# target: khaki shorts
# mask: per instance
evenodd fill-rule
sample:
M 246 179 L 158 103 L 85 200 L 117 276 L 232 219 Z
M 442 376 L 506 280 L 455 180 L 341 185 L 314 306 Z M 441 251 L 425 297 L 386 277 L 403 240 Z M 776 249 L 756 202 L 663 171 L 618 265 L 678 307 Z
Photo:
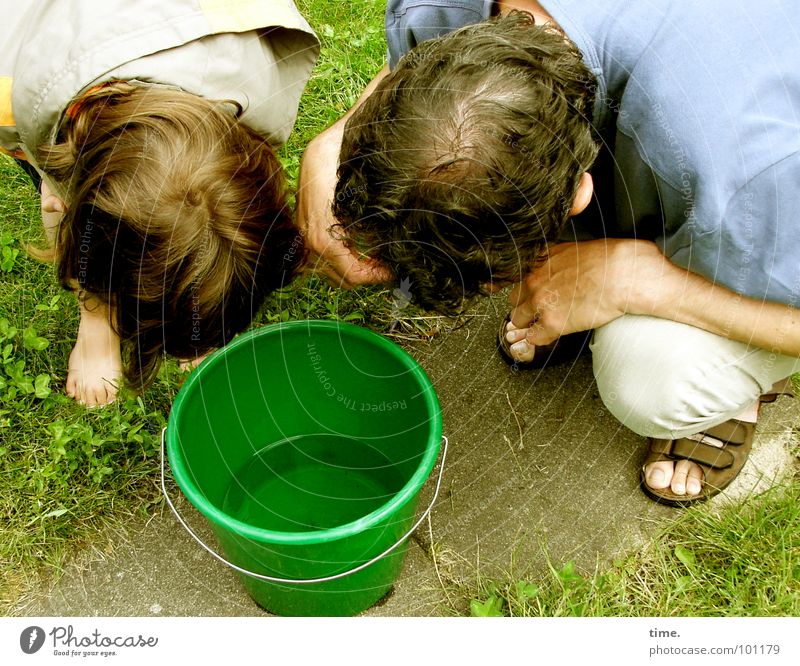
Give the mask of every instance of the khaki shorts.
M 622 424 L 643 436 L 670 439 L 697 433 L 736 416 L 779 381 L 800 370 L 800 360 L 730 340 L 688 325 L 648 316 L 624 315 L 595 331 L 591 344 L 594 372 L 601 396 L 606 406 Z

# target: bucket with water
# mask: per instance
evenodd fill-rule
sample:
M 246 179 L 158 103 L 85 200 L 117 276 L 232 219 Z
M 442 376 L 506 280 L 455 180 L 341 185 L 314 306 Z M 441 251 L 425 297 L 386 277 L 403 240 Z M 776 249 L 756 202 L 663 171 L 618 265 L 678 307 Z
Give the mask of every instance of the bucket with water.
M 177 514 L 179 519 L 205 549 L 236 570 L 252 598 L 268 611 L 283 615 L 354 615 L 372 605 L 388 592 L 401 568 L 407 538 L 431 508 L 415 521 L 418 494 L 438 459 L 442 438 L 440 403 L 427 375 L 411 356 L 390 340 L 360 327 L 329 321 L 298 321 L 270 326 L 246 333 L 207 359 L 187 380 L 175 400 L 165 433 L 167 458 L 178 486 L 194 507 L 209 521 L 224 555 L 203 543 Z

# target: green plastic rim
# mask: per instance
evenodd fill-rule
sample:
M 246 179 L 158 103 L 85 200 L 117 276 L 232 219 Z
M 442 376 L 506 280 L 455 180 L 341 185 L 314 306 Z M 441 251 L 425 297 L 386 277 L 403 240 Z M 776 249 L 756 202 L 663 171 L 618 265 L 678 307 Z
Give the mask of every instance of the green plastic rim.
M 239 336 L 226 346 L 214 352 L 194 370 L 181 388 L 170 413 L 166 433 L 166 446 L 167 458 L 178 486 L 189 501 L 199 512 L 216 525 L 250 539 L 264 543 L 305 545 L 326 543 L 355 535 L 380 524 L 382 520 L 395 513 L 408 501 L 414 498 L 427 480 L 438 458 L 441 446 L 442 428 L 441 406 L 431 381 L 417 361 L 398 345 L 384 337 L 367 329 L 343 322 L 319 320 L 306 320 L 273 324 L 247 332 Z M 283 532 L 254 527 L 227 514 L 211 503 L 186 471 L 186 461 L 178 444 L 178 423 L 183 404 L 196 391 L 205 374 L 217 365 L 224 364 L 228 355 L 257 338 L 282 335 L 295 330 L 335 330 L 343 337 L 359 337 L 376 345 L 399 361 L 415 377 L 425 401 L 429 417 L 429 434 L 424 454 L 415 472 L 401 490 L 382 506 L 354 521 L 330 529 L 299 532 Z

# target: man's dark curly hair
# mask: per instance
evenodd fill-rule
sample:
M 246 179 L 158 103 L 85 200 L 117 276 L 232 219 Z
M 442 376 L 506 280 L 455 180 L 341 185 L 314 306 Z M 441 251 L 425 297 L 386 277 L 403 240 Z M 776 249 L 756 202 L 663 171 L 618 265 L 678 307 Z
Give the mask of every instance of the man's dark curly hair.
M 596 158 L 597 146 L 590 123 L 596 85 L 593 75 L 582 62 L 579 50 L 556 29 L 536 26 L 528 13 L 514 12 L 509 16 L 466 27 L 409 51 L 348 121 L 344 130 L 333 209 L 344 243 L 389 268 L 398 278 L 410 280 L 412 293 L 420 305 L 441 312 L 457 312 L 487 284 L 515 282 L 523 276 L 565 225 L 581 176 Z

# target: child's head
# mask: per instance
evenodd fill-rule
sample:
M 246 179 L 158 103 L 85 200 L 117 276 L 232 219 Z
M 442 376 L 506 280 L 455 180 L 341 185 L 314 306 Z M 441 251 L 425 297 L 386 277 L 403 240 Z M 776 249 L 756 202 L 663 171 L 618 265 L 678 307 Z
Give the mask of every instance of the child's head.
M 302 238 L 293 223 L 282 169 L 269 143 L 238 122 L 225 105 L 166 88 L 113 83 L 94 91 L 79 101 L 56 144 L 40 150 L 41 166 L 60 187 L 67 209 L 58 233 L 56 249 L 59 276 L 65 287 L 84 290 L 112 306 L 117 314 L 112 324 L 122 340 L 125 380 L 136 388 L 151 382 L 164 352 L 188 360 L 222 345 L 248 326 L 267 293 L 289 281 L 304 258 Z
M 556 239 L 567 218 L 582 174 L 588 169 L 598 152 L 590 124 L 594 94 L 594 77 L 582 62 L 579 50 L 559 32 L 535 26 L 529 14 L 515 13 L 508 17 L 464 28 L 439 39 L 425 42 L 406 55 L 348 121 L 344 133 L 333 209 L 346 243 L 385 265 L 399 278 L 411 280 L 414 295 L 422 305 L 444 311 L 458 310 L 486 284 L 514 281 L 527 272 L 547 243 Z

